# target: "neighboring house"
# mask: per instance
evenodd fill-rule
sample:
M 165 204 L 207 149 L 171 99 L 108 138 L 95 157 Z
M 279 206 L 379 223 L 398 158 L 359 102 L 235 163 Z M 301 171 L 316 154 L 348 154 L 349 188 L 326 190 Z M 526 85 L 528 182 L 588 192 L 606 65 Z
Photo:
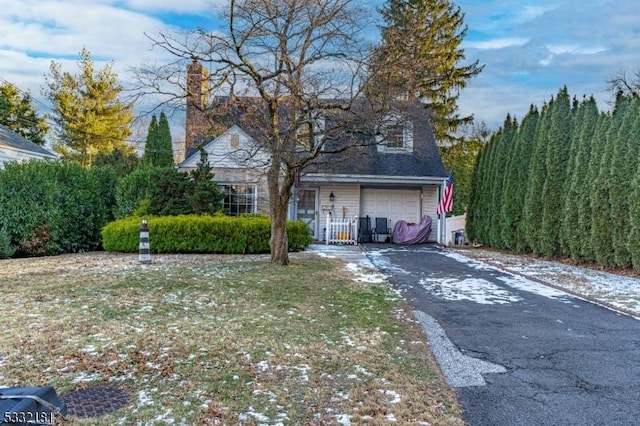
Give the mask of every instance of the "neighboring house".
M 43 147 L 32 142 L 5 126 L 0 124 L 0 169 L 4 169 L 4 164 L 11 161 L 27 161 L 33 159 L 56 159 L 57 155 L 51 152 Z
M 375 218 L 387 218 L 390 229 L 400 220 L 416 224 L 427 214 L 433 219 L 433 229 L 430 236 L 431 241 L 443 242 L 444 219 L 438 220 L 436 210 L 447 176 L 432 133 L 429 129 L 426 113 L 408 120 L 390 120 L 382 129 L 379 144 L 358 147 L 339 154 L 332 154 L 319 164 L 302 171 L 293 193 L 290 208 L 290 218 L 306 221 L 316 239 L 323 240 L 328 212 L 334 218 L 371 217 L 371 226 L 375 226 Z M 217 181 L 225 192 L 224 207 L 228 214 L 268 212 L 268 193 L 264 167 L 269 157 L 257 151 L 250 134 L 236 124 L 231 126 L 218 137 L 202 145 L 207 154 Z M 186 158 L 179 166 L 182 171 L 195 168 L 200 158 L 198 151 L 192 148 L 198 143 L 195 130 L 203 122 L 198 112 L 203 110 L 188 102 L 185 148 Z M 189 78 L 197 78 L 199 63 L 195 62 L 189 66 Z M 201 82 L 187 82 L 191 88 L 205 89 Z

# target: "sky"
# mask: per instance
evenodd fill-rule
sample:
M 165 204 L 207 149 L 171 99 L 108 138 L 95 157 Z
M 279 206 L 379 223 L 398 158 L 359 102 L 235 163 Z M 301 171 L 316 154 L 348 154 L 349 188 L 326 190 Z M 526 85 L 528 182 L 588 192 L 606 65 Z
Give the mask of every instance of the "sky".
M 571 95 L 580 98 L 594 95 L 601 110 L 610 110 L 611 95 L 607 90 L 607 81 L 623 69 L 631 75 L 640 68 L 640 0 L 459 0 L 453 2 L 464 11 L 468 32 L 462 44 L 466 57 L 463 64 L 478 60 L 485 70 L 460 93 L 459 108 L 462 115 L 473 114 L 477 122 L 483 122 L 495 131 L 509 113 L 521 120 L 532 104 L 540 106 L 566 85 Z M 36 108 L 47 113 L 46 99 L 40 94 L 52 61 L 60 63 L 64 71 L 76 73 L 79 53 L 84 46 L 91 52 L 97 67 L 102 68 L 107 61 L 113 61 L 113 68 L 124 83 L 131 79 L 131 69 L 146 63 L 167 63 L 173 59 L 153 45 L 147 36 L 196 28 L 213 29 L 220 23 L 214 14 L 228 2 L 224 0 L 3 0 L 0 9 L 0 83 L 7 81 L 32 94 Z M 361 0 L 373 10 L 384 0 Z

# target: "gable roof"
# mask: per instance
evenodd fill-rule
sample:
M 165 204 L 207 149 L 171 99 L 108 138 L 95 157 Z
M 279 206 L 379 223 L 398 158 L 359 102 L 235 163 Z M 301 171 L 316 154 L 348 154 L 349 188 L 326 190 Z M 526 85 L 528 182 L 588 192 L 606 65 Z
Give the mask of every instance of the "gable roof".
M 429 178 L 436 180 L 445 180 L 448 175 L 444 167 L 430 124 L 429 114 L 423 106 L 409 105 L 405 112 L 399 114 L 405 116 L 405 121 L 412 123 L 413 148 L 409 151 L 379 150 L 375 141 L 362 140 L 362 146 L 353 147 L 341 153 L 323 155 L 302 170 L 301 179 L 305 180 L 305 176 L 317 178 L 323 176 L 327 179 L 331 176 L 353 176 L 355 180 L 359 176 L 366 176 L 375 180 L 376 176 L 383 177 L 407 177 L 407 181 Z M 244 131 L 239 125 L 244 114 L 242 103 L 237 102 L 229 104 L 230 98 L 220 97 L 215 101 L 229 108 L 213 108 L 216 113 L 215 121 L 228 127 L 222 135 L 204 145 L 209 152 L 211 143 L 220 147 L 225 144 L 217 139 L 222 138 L 234 128 L 240 129 L 251 141 L 254 137 L 252 130 Z M 179 167 L 193 167 L 198 162 L 199 156 L 196 149 Z M 241 98 L 248 102 L 259 102 L 252 98 Z M 374 138 L 374 135 L 362 136 L 358 138 Z M 346 141 L 336 140 L 338 145 Z
M 217 137 L 204 144 L 202 148 L 207 152 L 209 164 L 213 167 L 228 168 L 256 168 L 264 166 L 268 161 L 268 155 L 260 152 L 257 146 L 253 142 L 253 138 L 242 128 L 238 125 L 234 124 Z M 180 168 L 195 168 L 200 160 L 200 151 L 195 148 L 186 159 L 177 166 Z M 238 146 L 233 146 L 232 138 L 237 137 Z
M 56 154 L 55 154 L 41 146 L 30 141 L 4 125 L 0 124 L 0 145 L 5 145 L 15 149 L 31 153 L 39 157 L 44 157 L 57 158 Z
M 372 178 L 386 176 L 417 178 L 446 178 L 448 174 L 445 169 L 436 143 L 427 112 L 422 108 L 410 112 L 405 121 L 412 125 L 412 148 L 405 150 L 393 150 L 381 149 L 380 143 L 366 143 L 337 154 L 331 154 L 319 159 L 316 165 L 310 167 L 305 171 L 309 175 L 340 175 L 367 176 Z

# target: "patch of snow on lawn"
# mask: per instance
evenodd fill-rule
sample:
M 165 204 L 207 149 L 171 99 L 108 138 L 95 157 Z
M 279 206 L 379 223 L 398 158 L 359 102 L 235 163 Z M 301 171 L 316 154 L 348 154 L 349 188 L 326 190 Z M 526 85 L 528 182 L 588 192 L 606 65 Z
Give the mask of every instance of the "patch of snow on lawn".
M 490 271 L 495 270 L 491 266 L 479 261 L 471 259 L 461 254 L 451 251 L 442 251 L 437 253 L 452 259 L 464 264 L 477 270 L 484 271 Z
M 441 298 L 447 300 L 461 301 L 466 300 L 482 304 L 503 304 L 514 303 L 522 300 L 520 297 L 486 280 L 480 279 L 466 279 L 462 280 L 456 279 L 422 279 L 419 283 L 424 289 Z
M 254 411 L 253 407 L 250 406 L 247 412 L 239 414 L 239 419 L 243 421 L 248 421 L 250 416 L 251 417 L 252 417 L 259 422 L 265 422 L 265 423 L 270 421 L 269 417 L 261 413 Z
M 395 404 L 400 403 L 401 399 L 399 394 L 397 392 L 390 390 L 378 390 L 385 395 L 390 397 L 391 398 L 390 402 L 391 404 Z
M 370 283 L 374 284 L 383 282 L 387 279 L 384 275 L 378 272 L 363 268 L 362 266 L 354 263 L 346 263 L 346 269 L 354 274 L 355 276 L 354 280 L 356 281 Z
M 141 390 L 138 394 L 138 405 L 139 407 L 149 405 L 153 405 L 154 403 L 153 399 L 149 396 L 148 396 L 144 390 Z
M 340 425 L 345 426 L 349 426 L 351 425 L 350 418 L 351 420 L 351 416 L 347 414 L 341 414 L 336 416 L 336 422 Z

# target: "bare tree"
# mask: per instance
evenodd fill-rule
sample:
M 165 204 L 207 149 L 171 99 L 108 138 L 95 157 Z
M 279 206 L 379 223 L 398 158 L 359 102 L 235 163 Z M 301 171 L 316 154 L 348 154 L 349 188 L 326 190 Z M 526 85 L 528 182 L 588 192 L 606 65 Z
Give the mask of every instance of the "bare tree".
M 636 97 L 640 95 L 640 68 L 633 73 L 633 76 L 629 76 L 625 68 L 620 68 L 613 77 L 607 80 L 608 87 L 608 91 L 612 93 L 614 100 L 620 94 L 631 97 Z
M 222 100 L 235 109 L 229 113 L 255 138 L 258 151 L 269 154 L 265 169 L 269 190 L 271 225 L 271 259 L 273 263 L 285 265 L 289 263 L 286 228 L 286 222 L 292 187 L 301 171 L 330 155 L 370 143 L 376 128 L 377 118 L 384 115 L 383 108 L 391 108 L 394 104 L 376 99 L 375 103 L 363 96 L 362 90 L 370 47 L 361 37 L 363 25 L 369 14 L 354 1 L 346 0 L 232 0 L 224 13 L 227 28 L 221 33 L 199 30 L 176 35 L 162 34 L 151 38 L 154 44 L 176 56 L 177 61 L 163 68 L 137 73 L 140 83 L 152 92 L 163 93 L 167 82 L 173 81 L 187 92 L 185 83 L 177 78 L 178 63 L 183 70 L 185 61 L 195 58 L 210 66 L 209 87 L 217 97 L 209 105 L 220 106 Z

